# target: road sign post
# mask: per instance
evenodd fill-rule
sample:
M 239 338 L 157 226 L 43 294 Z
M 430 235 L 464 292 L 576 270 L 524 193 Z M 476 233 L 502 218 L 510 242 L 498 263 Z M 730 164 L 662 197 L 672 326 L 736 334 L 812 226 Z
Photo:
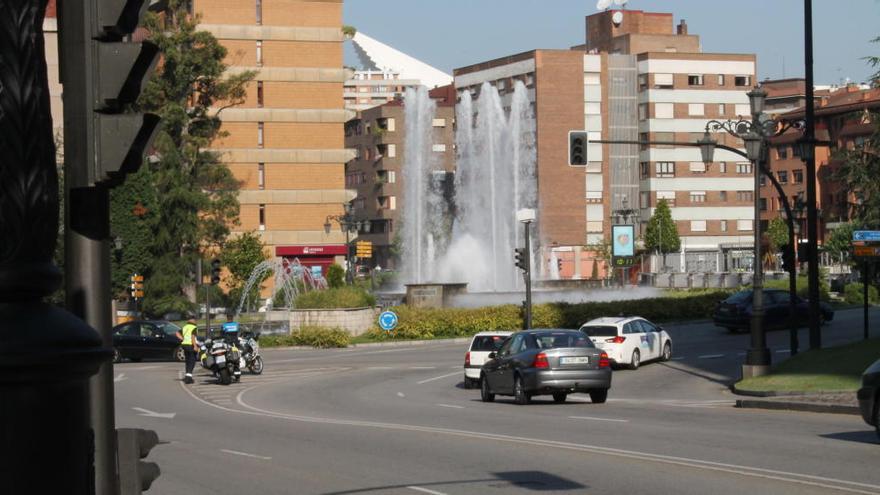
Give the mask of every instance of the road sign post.
M 866 341 L 869 337 L 869 304 L 868 295 L 869 273 L 873 263 L 880 259 L 880 231 L 863 231 L 853 231 L 852 245 L 854 258 L 862 261 L 863 301 L 863 337 Z
M 634 225 L 629 224 L 612 225 L 612 267 L 622 269 L 621 282 L 621 288 L 624 288 L 624 282 L 630 268 L 635 265 L 635 238 Z
M 395 312 L 388 310 L 390 311 L 385 311 L 380 314 L 378 321 L 379 327 L 388 332 L 394 330 L 399 322 L 398 317 Z

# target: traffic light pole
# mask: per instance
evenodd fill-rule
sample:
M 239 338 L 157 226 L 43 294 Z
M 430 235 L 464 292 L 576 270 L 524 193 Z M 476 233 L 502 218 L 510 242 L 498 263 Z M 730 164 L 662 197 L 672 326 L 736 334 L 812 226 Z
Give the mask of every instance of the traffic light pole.
M 530 226 L 531 222 L 527 221 L 523 222 L 524 228 L 525 258 L 524 262 L 525 266 L 524 276 L 526 295 L 526 303 L 524 319 L 524 327 L 527 330 L 532 328 L 532 308 L 531 285 L 531 276 L 530 235 Z

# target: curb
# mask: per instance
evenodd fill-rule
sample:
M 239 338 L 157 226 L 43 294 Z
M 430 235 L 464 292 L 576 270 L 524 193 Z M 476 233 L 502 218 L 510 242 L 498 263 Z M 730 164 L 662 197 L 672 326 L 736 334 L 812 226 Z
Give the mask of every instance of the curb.
M 730 388 L 731 392 L 735 394 L 750 397 L 791 397 L 795 396 L 800 397 L 804 397 L 821 396 L 830 394 L 855 393 L 855 391 L 841 390 L 824 390 L 805 392 L 762 391 L 755 391 L 738 389 L 735 385 L 731 385 Z
M 344 349 L 388 347 L 420 346 L 439 343 L 465 343 L 470 342 L 471 337 L 463 337 L 461 338 L 424 340 L 398 341 L 367 343 L 352 344 L 344 348 L 331 348 L 337 350 Z M 264 350 L 321 350 L 319 348 L 308 346 L 274 346 L 272 347 L 261 347 L 261 351 Z
M 786 401 L 774 401 L 747 399 L 737 399 L 735 407 L 742 408 L 794 411 L 820 413 L 855 415 L 860 415 L 860 411 L 858 406 L 851 406 L 832 404 L 821 404 Z

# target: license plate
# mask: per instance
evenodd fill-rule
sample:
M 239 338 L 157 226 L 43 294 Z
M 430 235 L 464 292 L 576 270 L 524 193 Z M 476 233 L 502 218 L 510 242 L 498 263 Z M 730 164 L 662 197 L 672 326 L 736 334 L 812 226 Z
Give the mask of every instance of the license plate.
M 221 365 L 225 363 L 226 359 L 225 356 L 217 356 L 215 360 L 215 361 L 217 365 Z
M 589 364 L 589 357 L 560 357 L 560 364 Z

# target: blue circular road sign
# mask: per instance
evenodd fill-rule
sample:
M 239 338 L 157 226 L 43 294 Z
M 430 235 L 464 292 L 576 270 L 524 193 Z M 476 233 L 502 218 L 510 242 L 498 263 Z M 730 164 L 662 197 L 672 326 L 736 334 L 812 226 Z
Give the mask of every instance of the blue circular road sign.
M 378 322 L 381 328 L 386 331 L 391 331 L 397 326 L 398 322 L 398 317 L 395 312 L 389 311 L 385 311 L 380 314 Z

